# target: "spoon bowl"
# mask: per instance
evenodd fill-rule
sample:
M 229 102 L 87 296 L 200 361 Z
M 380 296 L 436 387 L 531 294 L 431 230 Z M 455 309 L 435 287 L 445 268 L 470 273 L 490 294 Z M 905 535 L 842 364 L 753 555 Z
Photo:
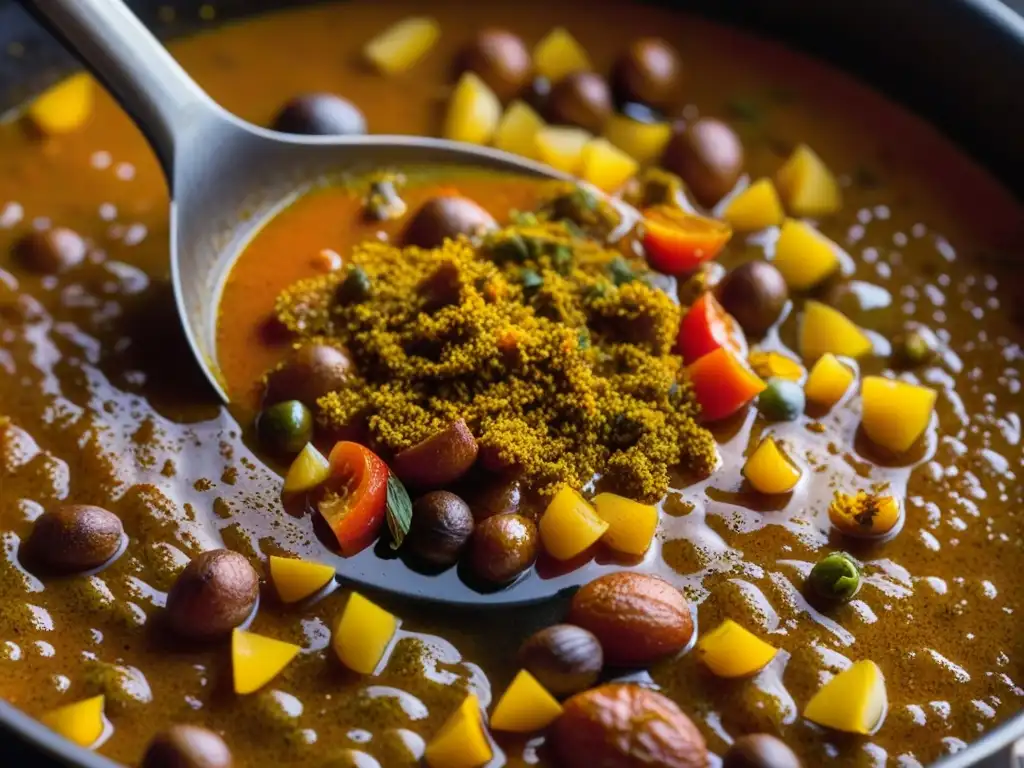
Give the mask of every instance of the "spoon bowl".
M 165 173 L 171 196 L 170 273 L 181 323 L 195 357 L 220 399 L 229 400 L 217 365 L 216 324 L 221 291 L 236 256 L 269 217 L 315 184 L 337 174 L 365 172 L 381 168 L 460 166 L 568 181 L 573 178 L 541 164 L 489 148 L 424 137 L 400 136 L 309 136 L 278 133 L 243 121 L 214 102 L 189 76 L 121 0 L 21 0 L 24 5 L 94 72 L 129 114 L 151 143 Z M 555 571 L 544 576 L 533 570 L 507 587 L 486 592 L 467 583 L 454 568 L 439 574 L 420 573 L 376 547 L 349 558 L 331 557 L 342 580 L 412 598 L 465 606 L 503 606 L 541 601 L 576 587 L 613 566 L 591 564 L 566 572 Z

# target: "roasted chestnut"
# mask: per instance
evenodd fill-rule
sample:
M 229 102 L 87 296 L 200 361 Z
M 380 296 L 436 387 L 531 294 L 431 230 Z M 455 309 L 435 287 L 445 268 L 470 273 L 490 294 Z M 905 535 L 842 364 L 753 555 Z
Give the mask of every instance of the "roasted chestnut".
M 506 102 L 516 97 L 530 82 L 532 71 L 531 54 L 520 37 L 506 30 L 491 28 L 481 30 L 459 54 L 458 65 L 460 71 L 471 71 L 477 74 L 481 79 L 502 101 Z
M 123 539 L 123 528 L 121 520 L 113 513 L 98 506 L 79 504 L 70 504 L 45 512 L 35 521 L 32 531 L 25 544 L 27 552 L 32 560 L 52 570 L 64 572 L 78 572 L 97 567 L 108 561 L 117 553 Z
M 419 560 L 431 566 L 446 567 L 455 564 L 473 532 L 474 524 L 473 515 L 468 505 L 458 496 L 447 491 L 434 491 L 421 496 L 413 505 L 411 527 L 404 543 Z
M 526 640 L 519 650 L 518 661 L 521 667 L 529 672 L 554 696 L 568 696 L 592 687 L 599 677 L 603 664 L 603 650 L 596 636 L 587 630 L 570 624 L 558 624 L 538 631 Z
M 204 640 L 224 635 L 243 623 L 255 607 L 259 592 L 259 577 L 249 562 L 242 554 L 224 548 L 204 552 L 194 558 L 178 577 L 167 596 L 166 611 L 168 622 L 172 630 L 184 638 Z
M 633 42 L 614 64 L 611 76 L 612 86 L 616 99 L 620 102 L 638 102 L 660 108 L 668 108 L 674 105 L 683 77 L 683 67 L 677 51 L 662 38 L 642 38 Z
M 287 133 L 314 135 L 361 135 L 367 132 L 366 120 L 362 112 L 351 102 L 341 97 L 327 93 L 316 93 L 297 96 L 285 104 L 273 119 L 270 125 L 274 130 Z
M 42 274 L 58 274 L 81 264 L 87 255 L 87 246 L 82 237 L 75 232 L 65 227 L 55 227 L 44 231 L 34 231 L 24 237 L 15 244 L 13 253 L 18 262 L 26 269 Z
M 801 763 L 791 749 L 782 741 L 774 736 L 762 733 L 743 736 L 739 738 L 730 746 L 723 759 L 722 768 L 801 768 Z
M 265 402 L 269 404 L 295 399 L 310 408 L 315 407 L 317 400 L 329 392 L 342 388 L 351 365 L 349 358 L 340 348 L 323 343 L 308 343 L 293 351 L 281 366 L 268 376 Z
M 479 449 L 476 441 L 465 422 L 460 419 L 440 432 L 397 454 L 393 461 L 394 472 L 403 482 L 418 488 L 437 488 L 449 485 L 464 475 L 475 463 Z
M 519 515 L 508 514 L 490 517 L 476 526 L 469 550 L 470 567 L 473 574 L 484 581 L 500 584 L 508 583 L 525 571 L 535 562 L 538 552 L 538 533 L 536 525 L 530 520 Z
M 600 132 L 613 110 L 611 94 L 608 84 L 602 76 L 593 72 L 579 71 L 567 75 L 554 85 L 546 102 L 545 113 L 548 120 L 553 123 L 578 126 L 594 133 Z
M 461 235 L 473 236 L 481 234 L 496 227 L 495 219 L 485 210 L 470 198 L 454 195 L 444 195 L 433 198 L 422 205 L 409 223 L 404 236 L 405 243 L 423 248 L 434 248 L 439 246 L 447 239 L 453 239 Z
M 147 748 L 139 768 L 231 768 L 233 761 L 230 750 L 219 735 L 205 728 L 191 725 L 174 725 L 154 737 Z
M 746 333 L 755 337 L 761 337 L 777 322 L 788 300 L 788 288 L 784 278 L 777 268 L 765 261 L 758 260 L 744 263 L 729 271 L 716 287 L 716 296 L 723 307 L 739 324 Z
M 698 202 L 705 207 L 711 207 L 734 188 L 742 172 L 744 161 L 743 147 L 735 131 L 722 121 L 711 118 L 702 118 L 676 132 L 667 145 L 662 160 L 662 165 L 668 170 L 680 176 Z

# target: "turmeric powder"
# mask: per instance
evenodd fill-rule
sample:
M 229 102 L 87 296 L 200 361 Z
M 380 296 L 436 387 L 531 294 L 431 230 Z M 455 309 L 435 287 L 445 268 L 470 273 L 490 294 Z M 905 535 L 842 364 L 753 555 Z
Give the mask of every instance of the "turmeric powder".
M 358 245 L 348 259 L 349 269 L 304 280 L 282 292 L 275 309 L 281 323 L 301 338 L 324 338 L 344 344 L 355 364 L 345 387 L 327 394 L 317 403 L 322 426 L 333 429 L 364 420 L 375 448 L 395 453 L 432 435 L 457 418 L 465 420 L 492 461 L 518 468 L 527 482 L 543 493 L 564 482 L 581 489 L 600 476 L 620 493 L 651 502 L 666 494 L 671 466 L 682 464 L 692 472 L 709 473 L 718 459 L 713 436 L 695 422 L 697 407 L 687 382 L 681 378 L 682 360 L 671 352 L 678 326 L 680 309 L 668 295 L 647 283 L 644 263 L 585 235 L 577 226 L 541 213 L 514 216 L 514 223 L 477 243 L 461 237 L 430 250 L 371 241 Z

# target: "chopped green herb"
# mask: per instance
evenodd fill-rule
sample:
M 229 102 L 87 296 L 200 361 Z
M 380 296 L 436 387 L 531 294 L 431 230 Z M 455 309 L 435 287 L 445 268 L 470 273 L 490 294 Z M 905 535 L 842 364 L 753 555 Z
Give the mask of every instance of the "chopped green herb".
M 510 213 L 510 219 L 513 224 L 518 227 L 530 227 L 539 225 L 539 220 L 536 213 L 529 211 L 523 212 L 513 209 Z
M 490 243 L 489 248 L 495 261 L 510 261 L 518 263 L 522 263 L 530 258 L 530 250 L 526 240 L 518 232 L 502 236 Z
M 565 275 L 570 271 L 573 261 L 573 251 L 567 246 L 559 244 L 555 246 L 552 256 L 552 264 L 555 270 L 560 274 Z
M 578 332 L 578 349 L 583 350 L 589 349 L 591 345 L 588 328 L 580 328 Z
M 386 491 L 386 513 L 388 526 L 392 537 L 391 548 L 397 550 L 402 544 L 411 526 L 412 514 L 412 503 L 409 495 L 404 485 L 393 473 L 389 473 Z
M 543 278 L 535 270 L 529 269 L 524 269 L 520 271 L 520 278 L 524 292 L 531 292 L 540 288 L 543 284 Z
M 613 259 L 608 266 L 608 270 L 612 279 L 616 286 L 620 286 L 630 282 L 636 279 L 636 275 L 632 267 L 623 257 L 620 256 Z

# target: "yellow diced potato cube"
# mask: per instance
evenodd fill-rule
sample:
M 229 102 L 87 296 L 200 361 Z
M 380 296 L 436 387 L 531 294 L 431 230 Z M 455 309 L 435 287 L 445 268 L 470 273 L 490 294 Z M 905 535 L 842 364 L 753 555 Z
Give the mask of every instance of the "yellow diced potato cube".
M 568 486 L 563 486 L 556 494 L 540 519 L 539 530 L 541 541 L 548 553 L 557 560 L 568 560 L 582 553 L 599 540 L 609 528 L 609 524 L 600 518 L 594 508 L 577 492 Z
M 585 50 L 565 28 L 558 27 L 551 30 L 534 48 L 532 54 L 535 74 L 546 78 L 553 83 L 574 72 L 591 70 L 592 66 Z
M 754 231 L 781 224 L 784 218 L 781 201 L 771 180 L 763 178 L 756 181 L 733 198 L 727 205 L 723 213 L 723 218 L 735 229 L 741 231 Z
M 608 528 L 603 537 L 604 542 L 612 549 L 626 554 L 638 556 L 642 555 L 648 550 L 656 532 L 658 521 L 658 511 L 656 506 L 642 503 L 611 493 L 601 493 L 594 497 L 593 504 L 598 516 L 608 524 Z
M 831 407 L 840 400 L 849 389 L 855 378 L 855 373 L 850 367 L 844 364 L 831 353 L 826 353 L 821 356 L 811 369 L 805 387 L 805 395 L 809 401 L 823 407 Z
M 556 169 L 572 175 L 578 175 L 581 171 L 584 148 L 592 138 L 591 134 L 583 129 L 563 127 L 546 127 L 537 132 L 535 139 L 535 145 L 538 159 Z
M 94 84 L 92 78 L 86 73 L 78 73 L 56 84 L 45 91 L 28 106 L 27 114 L 32 123 L 44 134 L 54 135 L 72 132 L 83 126 L 92 112 L 94 100 Z
M 496 148 L 532 159 L 538 159 L 536 144 L 536 135 L 546 125 L 542 118 L 527 104 L 520 100 L 515 100 L 506 109 L 496 130 L 493 143 Z
M 800 323 L 799 336 L 799 344 L 801 355 L 807 360 L 816 360 L 827 353 L 856 359 L 872 352 L 873 345 L 869 337 L 857 326 L 837 309 L 817 301 L 808 300 Z
M 660 159 L 672 134 L 672 126 L 668 123 L 643 123 L 620 114 L 614 114 L 607 122 L 604 128 L 604 136 L 615 146 L 625 152 L 642 165 L 652 164 Z
M 742 470 L 743 475 L 754 489 L 761 493 L 771 495 L 787 493 L 793 490 L 802 475 L 801 471 L 785 454 L 773 438 L 769 437 L 763 440 L 748 458 Z
M 355 672 L 366 675 L 372 674 L 380 664 L 388 647 L 398 628 L 399 622 L 396 617 L 354 591 L 350 597 L 335 628 L 332 639 L 332 645 L 337 656 L 344 665 Z
M 777 649 L 732 620 L 727 618 L 723 623 L 703 636 L 697 644 L 696 649 L 699 658 L 712 673 L 722 678 L 737 678 L 749 676 L 761 670 L 777 654 Z
M 64 738 L 82 747 L 88 748 L 95 744 L 103 733 L 105 727 L 104 716 L 105 699 L 102 694 L 94 697 L 62 706 L 43 715 L 39 720 L 46 726 Z
M 781 353 L 755 350 L 748 355 L 748 362 L 756 374 L 764 380 L 771 378 L 780 378 L 792 381 L 798 381 L 804 377 L 804 368 L 800 363 Z
M 322 484 L 330 476 L 330 465 L 327 459 L 311 443 L 307 443 L 293 461 L 289 468 L 285 478 L 283 489 L 284 493 L 296 493 L 308 491 Z
M 562 713 L 562 706 L 527 670 L 521 670 L 516 676 L 498 701 L 490 720 L 491 729 L 519 733 L 530 733 L 544 729 Z
M 473 72 L 466 72 L 460 78 L 450 98 L 442 132 L 443 137 L 451 140 L 477 144 L 486 144 L 493 138 L 503 114 L 500 101 L 490 88 Z
M 868 376 L 863 379 L 861 391 L 862 405 L 862 426 L 869 439 L 876 444 L 895 453 L 905 453 L 927 429 L 933 413 L 937 397 L 936 391 L 927 387 L 877 376 Z
M 424 17 L 411 17 L 398 22 L 385 30 L 369 41 L 364 48 L 364 55 L 377 69 L 386 74 L 393 75 L 406 71 L 418 62 L 436 43 L 440 34 L 440 27 L 435 19 Z
M 636 160 L 603 138 L 594 138 L 583 147 L 581 175 L 583 179 L 605 192 L 613 192 L 619 189 L 637 173 L 639 166 Z
M 834 176 L 819 156 L 805 144 L 800 144 L 778 171 L 776 178 L 781 195 L 790 213 L 797 216 L 819 216 L 833 213 L 839 210 L 842 204 L 841 192 Z
M 295 603 L 319 591 L 334 578 L 336 572 L 334 568 L 328 565 L 272 555 L 269 559 L 269 570 L 272 582 L 283 603 Z
M 820 688 L 808 703 L 804 711 L 804 717 L 819 725 L 841 731 L 865 735 L 872 733 L 880 726 L 887 707 L 887 698 L 884 678 L 878 666 L 873 661 L 860 661 L 838 674 Z
M 431 768 L 477 768 L 489 762 L 493 756 L 493 751 L 484 728 L 478 698 L 471 694 L 463 702 L 457 710 L 452 714 L 426 746 L 424 757 L 426 764 Z
M 790 289 L 798 291 L 808 290 L 821 282 L 837 270 L 840 264 L 836 245 L 806 222 L 787 218 L 783 223 L 776 243 L 773 264 L 781 273 Z
M 285 668 L 300 651 L 300 646 L 235 628 L 233 631 L 231 649 L 234 689 L 236 693 L 242 695 L 252 693 L 264 686 Z

